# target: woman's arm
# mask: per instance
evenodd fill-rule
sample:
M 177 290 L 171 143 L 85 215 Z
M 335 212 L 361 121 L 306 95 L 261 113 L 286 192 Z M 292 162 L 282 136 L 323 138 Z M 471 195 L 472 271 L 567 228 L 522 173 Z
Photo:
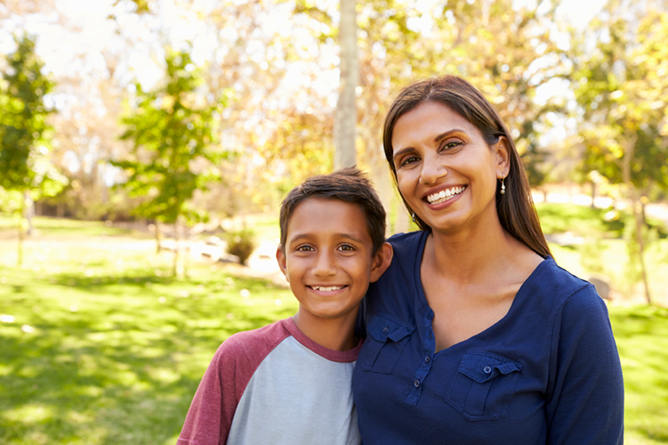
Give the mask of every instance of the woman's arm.
M 548 444 L 623 444 L 624 389 L 621 366 L 605 303 L 596 293 L 593 286 L 589 285 L 572 295 L 562 306 L 553 328 L 550 368 L 551 374 L 548 392 L 551 396 L 547 401 Z

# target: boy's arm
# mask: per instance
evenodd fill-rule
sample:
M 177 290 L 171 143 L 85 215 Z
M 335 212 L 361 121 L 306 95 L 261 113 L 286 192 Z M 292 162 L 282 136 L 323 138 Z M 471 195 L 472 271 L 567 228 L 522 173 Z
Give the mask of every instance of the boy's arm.
M 284 339 L 290 335 L 284 327 L 284 320 L 257 330 L 237 333 L 228 338 L 218 349 L 204 375 L 188 411 L 177 445 L 217 445 L 226 443 L 237 406 L 251 378 L 266 356 Z
M 226 443 L 233 416 L 239 399 L 236 395 L 237 381 L 238 376 L 235 356 L 238 351 L 238 345 L 234 345 L 231 337 L 220 346 L 205 373 L 200 383 L 187 414 L 177 445 L 217 445 Z

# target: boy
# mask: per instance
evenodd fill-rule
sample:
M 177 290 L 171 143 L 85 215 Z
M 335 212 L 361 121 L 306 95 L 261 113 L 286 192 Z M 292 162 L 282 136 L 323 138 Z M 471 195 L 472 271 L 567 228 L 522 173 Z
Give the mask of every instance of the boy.
M 280 217 L 281 242 L 276 254 L 279 265 L 299 303 L 297 315 L 256 330 L 234 334 L 220 346 L 202 380 L 189 410 L 177 445 L 260 444 L 359 444 L 360 440 L 351 389 L 352 374 L 361 344 L 353 335 L 359 306 L 370 282 L 375 282 L 390 265 L 393 250 L 385 240 L 385 211 L 370 183 L 357 168 L 349 168 L 327 175 L 312 177 L 291 191 L 282 203 Z

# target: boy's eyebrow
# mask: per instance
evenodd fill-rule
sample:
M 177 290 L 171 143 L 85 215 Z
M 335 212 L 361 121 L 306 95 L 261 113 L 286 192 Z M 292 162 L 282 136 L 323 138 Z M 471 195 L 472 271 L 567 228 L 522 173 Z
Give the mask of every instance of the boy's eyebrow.
M 308 240 L 313 238 L 313 233 L 298 233 L 288 239 L 288 244 L 292 243 L 296 241 L 304 240 Z M 357 242 L 362 244 L 363 240 L 351 234 L 347 233 L 336 233 L 335 236 L 339 238 L 345 238 Z

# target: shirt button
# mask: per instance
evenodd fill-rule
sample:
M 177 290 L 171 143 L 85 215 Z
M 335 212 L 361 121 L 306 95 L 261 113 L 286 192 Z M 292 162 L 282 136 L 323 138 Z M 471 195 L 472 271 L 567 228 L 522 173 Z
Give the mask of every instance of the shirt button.
M 419 388 L 421 384 L 420 380 L 416 379 L 413 384 L 415 388 Z
M 429 363 L 431 359 L 429 356 L 426 356 L 424 360 L 426 362 L 424 363 Z
M 383 329 L 383 333 L 387 333 L 389 330 L 389 328 L 388 327 L 384 327 Z
M 485 366 L 483 370 L 485 374 L 490 374 L 492 372 L 492 368 L 489 366 Z

